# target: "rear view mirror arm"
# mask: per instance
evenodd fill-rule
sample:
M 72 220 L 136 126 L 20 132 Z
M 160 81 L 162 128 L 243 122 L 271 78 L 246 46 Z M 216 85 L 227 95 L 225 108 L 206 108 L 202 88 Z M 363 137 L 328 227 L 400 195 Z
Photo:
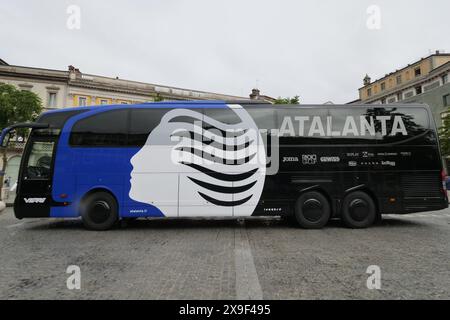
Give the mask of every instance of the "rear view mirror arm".
M 0 147 L 2 148 L 6 148 L 7 146 L 8 142 L 7 140 L 5 145 L 4 140 L 11 131 L 20 128 L 43 129 L 48 128 L 50 124 L 42 123 L 34 123 L 27 122 L 23 123 L 18 123 L 10 126 L 6 128 L 1 131 L 0 140 Z

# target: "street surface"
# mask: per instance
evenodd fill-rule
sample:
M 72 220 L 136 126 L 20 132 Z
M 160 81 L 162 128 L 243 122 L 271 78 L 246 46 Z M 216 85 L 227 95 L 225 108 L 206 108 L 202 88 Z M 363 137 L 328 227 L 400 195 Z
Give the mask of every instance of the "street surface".
M 296 228 L 279 219 L 221 220 L 186 219 L 156 220 L 139 220 L 106 232 L 85 231 L 80 220 L 56 220 L 42 219 L 18 220 L 13 217 L 12 208 L 7 208 L 0 216 L 0 299 L 262 299 L 445 299 L 450 299 L 450 209 L 441 211 L 400 216 L 386 215 L 382 222 L 369 229 L 353 230 L 342 227 L 339 221 L 333 221 L 323 230 L 305 230 Z M 365 272 L 370 265 L 378 265 L 381 271 L 381 288 L 369 290 L 365 284 L 370 274 Z M 70 265 L 79 266 L 81 274 L 81 289 L 69 290 L 66 284 L 69 275 L 66 271 Z

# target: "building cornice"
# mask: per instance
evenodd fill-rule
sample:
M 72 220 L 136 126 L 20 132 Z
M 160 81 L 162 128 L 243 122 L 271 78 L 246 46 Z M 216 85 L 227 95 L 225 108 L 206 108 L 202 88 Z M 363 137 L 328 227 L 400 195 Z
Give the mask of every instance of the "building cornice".
M 41 80 L 53 82 L 62 82 L 67 83 L 69 79 L 69 73 L 62 71 L 57 71 L 45 72 L 49 70 L 28 68 L 12 66 L 4 66 L 0 65 L 0 76 L 2 76 L 24 81 L 29 80 Z M 31 69 L 33 70 L 26 70 Z
M 371 103 L 380 99 L 386 97 L 393 95 L 397 93 L 431 81 L 432 80 L 438 78 L 442 76 L 446 73 L 450 71 L 450 62 L 448 62 L 433 70 L 426 75 L 417 78 L 412 81 L 396 87 L 393 89 L 383 91 L 372 96 L 369 99 L 361 100 L 364 103 Z
M 247 100 L 251 101 L 248 97 L 244 97 L 182 88 L 141 82 L 81 73 L 78 69 L 73 68 L 73 71 L 64 71 L 38 68 L 18 66 L 0 65 L 0 76 L 6 78 L 26 83 L 34 81 L 67 84 L 70 93 L 76 94 L 76 88 L 101 91 L 106 93 L 111 92 L 132 95 L 141 97 L 146 100 L 158 95 L 160 97 L 167 100 Z M 270 101 L 270 96 L 264 99 Z
M 125 93 L 125 94 L 140 95 L 149 97 L 154 95 L 158 92 L 154 91 L 156 90 L 138 88 L 134 87 L 133 88 L 122 86 L 105 84 L 103 83 L 82 81 L 78 80 L 69 80 L 68 84 L 70 88 L 78 88 L 89 89 L 108 92 Z
M 363 86 L 358 89 L 359 90 L 369 87 L 377 83 L 377 82 L 381 82 L 385 80 L 395 74 L 410 68 L 414 67 L 419 64 L 426 60 L 430 59 L 434 57 L 450 57 L 450 54 L 446 53 L 435 53 L 420 59 L 421 60 L 415 61 L 415 62 L 395 71 L 385 75 L 385 76 L 380 78 L 373 81 L 369 84 Z
M 76 87 L 96 90 L 131 94 L 149 97 L 159 94 L 162 98 L 171 98 L 197 100 L 213 99 L 213 98 L 225 100 L 230 99 L 250 100 L 250 98 L 224 94 L 169 86 L 108 77 L 67 71 L 56 70 L 28 67 L 20 66 L 0 65 L 0 76 L 2 76 L 21 81 L 34 80 L 53 82 L 62 82 L 67 84 L 72 87 Z M 181 91 L 192 94 L 180 94 L 171 91 Z

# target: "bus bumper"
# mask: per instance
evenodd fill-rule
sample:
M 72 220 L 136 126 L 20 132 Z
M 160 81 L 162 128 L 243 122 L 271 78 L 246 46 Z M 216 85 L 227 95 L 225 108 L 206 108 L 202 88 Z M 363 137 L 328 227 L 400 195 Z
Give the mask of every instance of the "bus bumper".
M 16 197 L 14 204 L 14 211 L 15 217 L 19 219 L 26 218 L 38 218 L 61 217 L 74 217 L 78 216 L 74 203 L 65 203 L 55 202 L 50 198 L 22 198 Z

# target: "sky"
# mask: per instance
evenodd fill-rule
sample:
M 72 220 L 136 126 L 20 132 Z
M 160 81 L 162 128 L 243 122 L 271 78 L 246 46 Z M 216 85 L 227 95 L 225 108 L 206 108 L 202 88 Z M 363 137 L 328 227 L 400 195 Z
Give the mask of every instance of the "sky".
M 450 0 L 315 0 L 305 1 L 271 0 L 119 0 L 0 0 L 0 58 L 11 64 L 65 70 L 68 65 L 74 65 L 85 73 L 214 92 L 245 96 L 256 86 L 263 94 L 275 97 L 300 96 L 301 103 L 345 103 L 358 98 L 358 90 L 366 73 L 375 79 L 439 50 L 450 53 Z

